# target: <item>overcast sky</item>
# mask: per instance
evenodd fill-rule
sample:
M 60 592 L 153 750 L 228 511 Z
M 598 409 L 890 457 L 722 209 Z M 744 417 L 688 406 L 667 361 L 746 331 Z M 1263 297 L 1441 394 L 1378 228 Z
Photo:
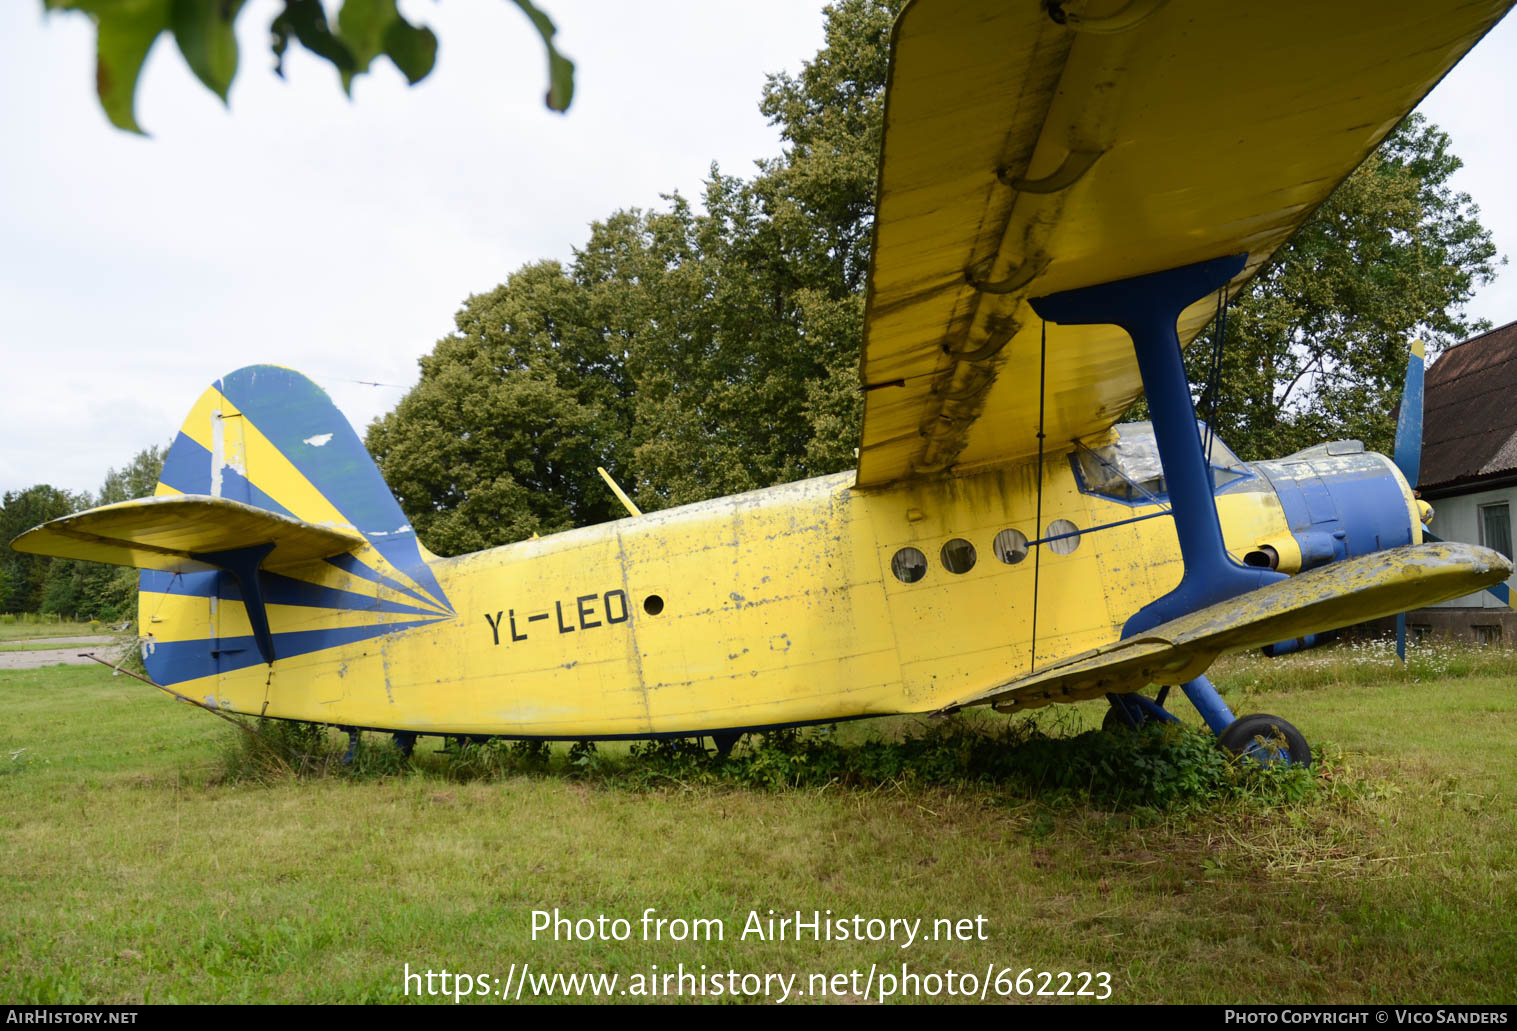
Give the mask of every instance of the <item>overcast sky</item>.
M 797 70 L 822 44 L 821 0 L 547 0 L 561 48 L 577 64 L 575 101 L 567 117 L 544 109 L 545 65 L 540 45 L 523 16 L 506 2 L 401 3 L 409 18 L 431 25 L 441 42 L 436 71 L 413 89 L 382 59 L 345 100 L 330 66 L 292 47 L 282 83 L 271 72 L 265 33 L 277 3 L 251 0 L 240 19 L 242 60 L 228 111 L 195 81 L 169 38 L 159 40 L 139 82 L 136 113 L 150 140 L 111 129 L 93 97 L 93 28 L 80 15 L 41 16 L 39 0 L 0 3 L 0 281 L 0 492 L 42 483 L 89 491 L 144 446 L 167 443 L 208 382 L 244 364 L 270 362 L 300 369 L 327 389 L 358 429 L 395 404 L 466 295 L 488 290 L 529 260 L 570 257 L 591 222 L 619 208 L 656 206 L 673 189 L 695 198 L 713 160 L 730 173 L 750 174 L 753 160 L 778 154 L 779 138 L 756 109 L 766 72 Z M 1517 141 L 1510 129 L 1517 50 L 1517 20 L 1507 19 L 1434 93 L 1421 108 L 1451 134 L 1466 165 L 1455 185 L 1475 197 L 1502 253 L 1517 256 Z M 1476 297 L 1470 310 L 1499 324 L 1517 319 L 1517 266 Z

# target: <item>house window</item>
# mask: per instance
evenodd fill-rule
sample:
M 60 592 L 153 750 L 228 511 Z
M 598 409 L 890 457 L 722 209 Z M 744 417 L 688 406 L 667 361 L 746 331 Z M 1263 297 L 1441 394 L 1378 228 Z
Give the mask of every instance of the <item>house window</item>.
M 1509 506 L 1505 503 L 1480 506 L 1482 544 L 1499 552 L 1510 559 L 1513 552 Z
M 1500 625 L 1487 625 L 1473 624 L 1471 629 L 1477 642 L 1483 646 L 1500 645 L 1502 637 Z

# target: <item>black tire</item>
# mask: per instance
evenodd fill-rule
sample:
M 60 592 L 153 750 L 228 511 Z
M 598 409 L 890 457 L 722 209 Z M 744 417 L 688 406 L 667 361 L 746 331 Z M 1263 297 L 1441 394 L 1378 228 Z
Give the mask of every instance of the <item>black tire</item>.
M 1265 714 L 1252 714 L 1238 718 L 1219 735 L 1218 743 L 1233 754 L 1241 756 L 1253 749 L 1262 753 L 1256 756 L 1259 761 L 1268 763 L 1282 758 L 1294 765 L 1311 766 L 1312 754 L 1305 737 L 1290 723 L 1278 717 Z

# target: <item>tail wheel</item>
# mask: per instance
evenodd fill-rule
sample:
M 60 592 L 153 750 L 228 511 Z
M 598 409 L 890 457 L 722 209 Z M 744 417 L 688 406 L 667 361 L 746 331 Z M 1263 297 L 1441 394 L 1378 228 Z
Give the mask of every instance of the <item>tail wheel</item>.
M 1292 724 L 1278 717 L 1265 714 L 1252 714 L 1238 718 L 1219 735 L 1218 742 L 1221 746 L 1236 755 L 1250 757 L 1263 764 L 1279 762 L 1310 767 L 1312 754 L 1306 739 Z

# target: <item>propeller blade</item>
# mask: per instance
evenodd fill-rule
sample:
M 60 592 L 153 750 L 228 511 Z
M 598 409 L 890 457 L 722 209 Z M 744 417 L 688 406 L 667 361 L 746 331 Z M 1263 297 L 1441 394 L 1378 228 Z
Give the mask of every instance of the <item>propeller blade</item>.
M 1414 340 L 1411 344 L 1397 424 L 1393 461 L 1405 478 L 1409 486 L 1415 490 L 1420 474 L 1423 416 L 1423 386 L 1425 347 L 1422 341 Z M 1406 656 L 1406 613 L 1398 613 L 1395 622 L 1397 656 L 1404 665 Z
M 1425 346 L 1421 340 L 1414 340 L 1411 345 L 1396 431 L 1393 460 L 1411 487 L 1415 489 L 1419 479 L 1422 444 Z

